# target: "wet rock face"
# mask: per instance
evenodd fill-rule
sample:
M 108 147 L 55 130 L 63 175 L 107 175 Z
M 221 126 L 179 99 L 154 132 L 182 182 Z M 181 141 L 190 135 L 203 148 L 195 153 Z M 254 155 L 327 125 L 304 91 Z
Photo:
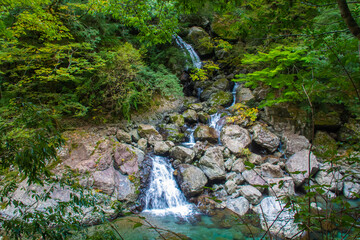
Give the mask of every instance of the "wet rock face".
M 309 175 L 309 150 L 303 150 L 299 152 L 298 152 L 290 157 L 286 162 L 285 165 L 287 170 L 290 174 L 293 179 L 296 186 L 299 186 L 303 184 L 306 179 Z M 314 174 L 318 169 L 319 164 L 314 154 L 312 153 L 311 152 L 310 159 L 310 174 Z M 306 172 L 304 173 L 296 173 L 298 172 Z
M 180 183 L 180 187 L 181 189 L 187 197 L 194 196 L 201 193 L 204 189 L 204 187 L 207 183 L 208 182 L 206 177 L 202 170 L 192 165 L 186 164 L 180 164 L 177 170 L 177 178 Z
M 266 127 L 262 126 L 259 124 L 258 124 L 253 127 L 252 128 L 253 134 L 253 139 L 256 143 L 265 148 L 271 152 L 274 152 L 278 147 L 280 143 L 280 139 L 273 133 L 269 131 Z
M 202 170 L 209 179 L 209 180 L 224 179 L 225 179 L 226 174 L 225 169 L 223 156 L 222 151 L 223 151 L 223 147 L 212 147 L 207 149 L 203 157 L 200 158 L 199 165 Z
M 230 125 L 222 128 L 221 135 L 221 141 L 225 147 L 227 147 L 231 152 L 235 154 L 239 153 L 251 143 L 251 139 L 248 131 L 245 129 L 237 125 Z
M 194 133 L 195 140 L 200 141 L 207 141 L 211 143 L 217 143 L 218 141 L 218 137 L 217 133 L 215 129 L 206 125 L 201 125 L 197 127 Z

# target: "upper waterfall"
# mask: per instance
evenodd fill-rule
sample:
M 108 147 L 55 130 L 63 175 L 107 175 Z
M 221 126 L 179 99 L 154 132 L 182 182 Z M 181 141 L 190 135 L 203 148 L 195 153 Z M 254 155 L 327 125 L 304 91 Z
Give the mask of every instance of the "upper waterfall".
M 202 63 L 199 56 L 197 54 L 191 45 L 185 42 L 180 36 L 176 35 L 174 35 L 175 40 L 177 44 L 178 45 L 183 49 L 185 49 L 189 54 L 192 60 L 193 65 L 194 67 L 199 69 L 202 67 Z

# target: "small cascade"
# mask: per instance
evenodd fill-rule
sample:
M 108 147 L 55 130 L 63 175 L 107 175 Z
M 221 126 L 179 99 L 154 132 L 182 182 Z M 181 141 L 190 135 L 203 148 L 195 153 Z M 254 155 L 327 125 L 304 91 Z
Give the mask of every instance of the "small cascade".
M 199 56 L 197 54 L 191 45 L 185 42 L 180 36 L 176 35 L 177 36 L 174 36 L 176 42 L 178 46 L 182 47 L 181 48 L 186 50 L 189 54 L 192 60 L 192 61 L 194 68 L 198 68 L 199 70 L 202 66 L 202 63 Z
M 195 140 L 194 133 L 197 127 L 197 125 L 193 126 L 195 127 L 189 128 L 185 131 L 187 132 L 189 137 L 189 141 L 188 142 L 184 142 L 183 144 L 184 146 L 192 148 L 195 144 L 196 143 Z
M 197 88 L 197 98 L 200 99 L 201 95 L 201 94 L 203 91 L 203 89 L 201 88 Z
M 235 82 L 234 86 L 232 90 L 233 101 L 231 105 L 226 109 L 228 109 L 236 104 L 236 97 L 237 89 L 239 86 L 240 85 L 239 82 Z
M 145 204 L 145 208 L 144 212 L 148 212 L 153 213 L 159 215 L 165 215 L 171 213 L 177 215 L 185 216 L 189 215 L 194 212 L 193 205 L 189 204 L 186 200 L 185 196 L 180 190 L 174 178 L 173 174 L 174 170 L 169 162 L 167 158 L 159 156 L 152 156 L 153 163 L 152 172 L 149 187 L 146 193 Z
M 210 115 L 210 117 L 209 126 L 213 128 L 219 133 L 221 131 L 222 125 L 221 123 L 220 125 L 221 116 L 221 112 L 217 112 L 217 113 Z

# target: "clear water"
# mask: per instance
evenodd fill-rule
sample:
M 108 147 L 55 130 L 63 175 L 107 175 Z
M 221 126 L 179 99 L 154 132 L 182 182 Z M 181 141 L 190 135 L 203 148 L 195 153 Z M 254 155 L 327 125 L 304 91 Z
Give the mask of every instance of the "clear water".
M 117 219 L 111 223 L 116 230 L 122 237 L 123 239 L 138 240 L 163 239 L 151 226 L 159 228 L 159 232 L 167 239 L 181 239 L 174 234 L 183 237 L 187 237 L 193 240 L 220 240 L 231 239 L 235 240 L 256 239 L 261 239 L 264 233 L 260 228 L 247 224 L 243 224 L 241 219 L 227 211 L 223 210 L 217 210 L 213 216 L 200 215 L 196 215 L 192 217 L 183 218 L 173 215 L 168 215 L 160 217 L 155 215 L 146 213 L 136 216 L 134 215 Z M 105 224 L 100 226 L 95 226 L 89 229 L 89 233 L 96 232 L 98 233 L 110 227 Z M 134 229 L 134 225 L 141 222 L 142 226 Z
M 239 82 L 235 82 L 234 86 L 232 90 L 233 101 L 232 103 L 227 109 L 231 107 L 236 104 L 236 94 L 237 88 L 238 88 L 240 84 Z
M 152 157 L 153 163 L 152 171 L 150 179 L 149 187 L 146 192 L 145 203 L 145 208 L 144 212 L 149 213 L 156 215 L 161 215 L 172 214 L 179 215 L 183 217 L 193 214 L 195 212 L 193 204 L 188 203 L 184 195 L 180 190 L 175 179 L 173 174 L 174 170 L 169 162 L 169 159 L 164 157 L 156 155 Z

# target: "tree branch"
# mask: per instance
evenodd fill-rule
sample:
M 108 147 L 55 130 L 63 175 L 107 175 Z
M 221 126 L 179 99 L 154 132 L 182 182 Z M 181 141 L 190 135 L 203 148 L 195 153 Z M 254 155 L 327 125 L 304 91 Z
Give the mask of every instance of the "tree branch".
M 346 0 L 337 0 L 338 6 L 340 10 L 341 15 L 349 29 L 354 36 L 359 40 L 360 40 L 360 28 L 359 26 L 353 17 L 349 8 Z

